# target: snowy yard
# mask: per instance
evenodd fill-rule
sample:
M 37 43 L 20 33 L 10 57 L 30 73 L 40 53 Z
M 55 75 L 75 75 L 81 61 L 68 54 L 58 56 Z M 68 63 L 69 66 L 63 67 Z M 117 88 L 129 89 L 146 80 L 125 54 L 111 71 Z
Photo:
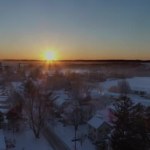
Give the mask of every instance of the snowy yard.
M 74 127 L 69 125 L 70 126 L 65 126 L 64 128 L 63 124 L 59 123 L 56 123 L 56 125 L 52 127 L 54 130 L 54 131 L 61 140 L 63 140 L 64 144 L 65 142 L 71 150 L 75 148 L 74 147 L 75 143 L 71 141 L 74 139 Z M 86 131 L 88 130 L 87 125 L 82 125 L 81 127 L 80 125 L 77 133 L 77 137 L 79 138 L 82 138 L 82 141 L 77 141 L 77 150 L 95 150 L 95 147 L 89 139 L 85 136 L 88 132 Z
M 43 136 L 42 135 L 40 139 L 36 139 L 33 134 L 31 130 L 30 129 L 26 129 L 25 131 L 18 133 L 13 134 L 12 131 L 5 131 L 4 133 L 7 140 L 10 141 L 15 144 L 15 148 L 9 148 L 9 150 L 53 150 L 49 144 Z

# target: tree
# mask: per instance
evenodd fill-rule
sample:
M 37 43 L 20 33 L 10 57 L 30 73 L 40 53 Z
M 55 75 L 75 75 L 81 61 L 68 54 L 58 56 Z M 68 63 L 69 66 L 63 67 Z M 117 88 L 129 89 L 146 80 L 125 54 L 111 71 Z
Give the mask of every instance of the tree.
M 131 89 L 130 85 L 127 80 L 124 79 L 120 81 L 119 80 L 118 85 L 119 91 L 122 97 L 123 96 L 127 96 L 127 93 L 128 95 L 131 91 Z
M 40 135 L 41 131 L 45 125 L 47 120 L 48 119 L 50 110 L 52 110 L 52 106 L 53 102 L 55 99 L 52 93 L 53 92 L 48 93 L 43 91 L 37 84 L 35 85 L 33 81 L 30 78 L 25 84 L 25 110 L 28 118 L 29 124 L 36 138 L 40 138 Z
M 22 111 L 24 103 L 22 96 L 17 92 L 15 91 L 13 91 L 10 96 L 9 98 L 11 103 L 12 103 L 12 108 L 16 108 L 14 109 L 19 113 L 20 113 L 21 116 L 22 112 Z
M 30 77 L 37 80 L 38 79 L 42 78 L 43 76 L 41 67 L 38 66 L 36 67 L 30 71 Z
M 80 139 L 77 139 L 77 133 L 79 125 L 83 122 L 84 111 L 83 110 L 83 106 L 89 104 L 88 102 L 91 100 L 90 94 L 90 90 L 89 85 L 88 87 L 86 83 L 85 85 L 85 81 L 84 83 L 79 76 L 73 76 L 75 77 L 71 80 L 69 80 L 70 90 L 70 95 L 73 101 L 74 106 L 74 110 L 72 116 L 72 121 L 74 128 L 75 133 L 75 137 L 73 141 L 75 142 L 75 150 L 76 150 L 77 146 L 77 141 Z
M 141 105 L 140 104 L 136 105 L 133 104 L 130 99 L 126 97 L 123 97 L 119 99 L 119 100 L 115 105 L 115 113 L 114 113 L 117 119 L 114 123 L 114 129 L 111 136 L 111 141 L 113 150 L 147 150 L 148 148 L 148 138 L 147 134 L 146 129 L 144 118 L 144 112 L 145 108 Z
M 9 102 L 11 102 L 11 108 L 9 112 L 7 114 L 7 118 L 9 122 L 9 123 L 13 129 L 13 133 L 15 130 L 19 130 L 20 122 L 20 121 L 22 118 L 22 111 L 24 103 L 23 104 L 23 99 L 20 94 L 14 91 L 13 91 L 10 96 L 9 98 Z
M 19 114 L 17 109 L 16 108 L 12 108 L 7 114 L 7 117 L 9 124 L 11 127 L 13 131 L 14 134 L 14 132 L 19 130 L 19 122 L 21 119 L 21 115 Z
M 0 112 L 0 130 L 2 128 L 2 124 L 4 120 L 4 117 L 2 112 Z
M 146 128 L 148 133 L 150 133 L 150 106 L 146 108 L 145 115 L 146 127 L 148 128 Z M 150 140 L 150 137 L 149 138 Z

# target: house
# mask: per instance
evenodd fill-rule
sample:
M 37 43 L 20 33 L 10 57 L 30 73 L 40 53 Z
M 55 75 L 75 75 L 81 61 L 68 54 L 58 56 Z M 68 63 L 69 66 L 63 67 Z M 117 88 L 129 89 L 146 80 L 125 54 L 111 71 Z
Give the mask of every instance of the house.
M 65 103 L 65 105 L 62 105 L 64 106 L 60 109 L 60 113 L 61 119 L 65 124 L 72 124 L 72 115 L 75 109 L 75 106 L 73 104 L 69 103 Z
M 23 83 L 19 81 L 15 82 L 12 82 L 11 85 L 11 91 L 14 92 L 19 93 L 17 94 L 22 94 L 24 90 L 24 88 Z
M 0 112 L 4 114 L 6 114 L 8 111 L 10 107 L 10 105 L 8 101 L 8 96 L 1 96 L 0 94 Z
M 108 138 L 107 136 L 110 132 L 112 128 L 112 124 L 105 120 L 104 116 L 96 114 L 94 117 L 93 117 L 88 121 L 89 131 L 88 135 L 90 139 L 94 142 L 102 141 Z
M 62 105 L 65 105 L 65 103 L 69 102 L 70 99 L 67 93 L 63 90 L 57 90 L 59 91 L 55 91 L 54 94 L 56 98 L 56 100 L 54 102 L 55 107 L 59 109 L 60 109 L 64 106 Z
M 109 122 L 104 114 L 96 114 L 95 116 L 91 118 L 88 122 L 89 132 L 88 131 L 88 136 L 93 142 L 97 147 L 99 149 L 101 149 L 110 150 L 110 146 L 109 142 L 110 140 L 109 135 L 111 132 L 112 128 L 112 124 Z
M 76 101 L 72 100 L 72 101 L 71 100 L 67 101 L 63 104 L 63 106 L 59 109 L 60 111 L 60 115 L 61 113 L 62 121 L 63 119 L 66 123 L 71 124 L 74 122 L 74 117 L 77 117 L 79 125 L 80 124 L 86 123 L 89 119 L 90 118 L 92 117 L 93 113 L 94 110 L 92 105 L 90 104 L 92 103 L 86 103 L 86 100 L 82 102 L 79 104 L 77 103 L 76 105 Z
M 113 105 L 110 105 L 105 108 L 101 110 L 96 112 L 95 114 L 87 123 L 89 127 L 89 133 L 88 133 L 90 140 L 91 138 L 94 142 L 107 138 L 107 136 L 110 132 L 113 126 L 113 122 L 116 118 L 114 114 L 114 109 L 115 109 Z

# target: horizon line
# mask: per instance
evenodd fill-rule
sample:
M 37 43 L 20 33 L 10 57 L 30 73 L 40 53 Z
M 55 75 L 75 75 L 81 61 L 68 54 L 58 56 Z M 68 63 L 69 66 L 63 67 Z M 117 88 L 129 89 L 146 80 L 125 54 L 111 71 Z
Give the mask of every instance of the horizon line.
M 150 62 L 150 59 L 62 59 L 58 60 L 51 60 L 54 61 L 139 61 L 148 62 L 146 61 Z M 47 60 L 33 59 L 0 59 L 0 61 L 47 61 Z

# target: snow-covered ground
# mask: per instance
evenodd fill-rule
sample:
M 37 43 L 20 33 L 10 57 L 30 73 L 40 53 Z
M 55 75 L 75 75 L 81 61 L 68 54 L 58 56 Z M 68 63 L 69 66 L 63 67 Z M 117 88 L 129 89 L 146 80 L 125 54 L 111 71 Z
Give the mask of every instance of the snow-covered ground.
M 13 141 L 11 142 L 15 144 L 15 148 L 8 149 L 11 150 L 53 150 L 50 145 L 42 135 L 40 139 L 36 139 L 33 134 L 31 130 L 29 129 L 27 129 L 25 130 L 24 131 L 19 133 L 14 133 L 13 135 L 12 131 L 5 131 L 4 133 L 7 140 L 11 141 Z
M 132 102 L 136 103 L 134 104 L 140 103 L 145 106 L 150 106 L 150 99 L 146 99 L 142 97 L 135 95 L 130 95 L 130 97 L 132 100 Z
M 127 78 L 126 81 L 129 82 L 131 88 L 132 90 L 147 91 L 145 92 L 150 93 L 150 77 L 136 77 L 132 78 Z M 108 89 L 112 86 L 117 86 L 118 82 L 122 80 L 120 79 L 116 79 L 114 80 L 108 80 L 104 82 L 103 82 L 102 86 L 105 92 L 109 90 Z
M 150 77 L 135 77 L 133 78 L 127 78 L 126 80 L 129 84 L 132 90 L 144 91 L 148 93 L 150 93 Z M 109 91 L 109 88 L 113 86 L 117 86 L 118 82 L 122 80 L 118 79 L 117 81 L 117 79 L 115 80 L 108 80 L 104 82 L 102 83 L 104 84 L 102 84 L 105 95 L 110 95 L 115 97 L 119 96 L 119 93 L 113 93 Z M 143 97 L 141 97 L 137 95 L 129 94 L 131 95 L 129 95 L 133 102 L 136 103 L 140 103 L 144 105 L 145 106 L 150 106 L 150 99 L 147 99 Z
M 74 139 L 74 127 L 69 125 L 65 126 L 62 125 L 64 124 L 57 122 L 56 123 L 53 127 L 52 127 L 57 136 L 65 143 L 67 144 L 70 149 L 74 149 L 74 142 L 71 141 Z M 119 79 L 115 79 L 117 80 L 108 80 L 99 85 L 102 86 L 102 91 L 100 88 L 94 89 L 95 90 L 91 91 L 92 97 L 93 98 L 98 100 L 102 102 L 103 99 L 106 101 L 110 100 L 105 98 L 104 99 L 105 95 L 106 97 L 109 96 L 118 97 L 119 95 L 119 93 L 113 93 L 109 91 L 109 88 L 113 86 L 117 86 L 118 82 L 118 81 L 122 81 Z M 148 93 L 150 92 L 150 77 L 133 77 L 135 78 L 130 78 L 126 79 L 129 83 L 132 90 L 144 91 Z M 95 146 L 92 143 L 85 135 L 89 134 L 88 133 L 88 130 L 87 125 L 82 125 L 81 127 L 80 125 L 78 132 L 77 131 L 77 136 L 78 138 L 82 137 L 83 139 L 82 143 L 79 141 L 77 141 L 77 149 L 80 150 L 95 150 Z M 145 106 L 150 106 L 150 100 L 143 97 L 141 97 L 137 95 L 130 94 L 129 96 L 134 103 L 140 103 L 144 105 Z M 108 105 L 111 106 L 111 102 L 104 106 L 107 107 Z M 105 110 L 106 110 L 106 108 L 102 108 Z M 102 99 L 101 96 L 103 96 L 103 97 Z M 101 109 L 100 111 L 102 111 Z M 61 99 L 61 96 L 60 97 Z
M 55 126 L 51 128 L 55 129 L 54 130 L 54 131 L 59 138 L 60 136 L 61 141 L 62 139 L 64 143 L 66 143 L 71 150 L 75 148 L 74 147 L 75 143 L 71 141 L 74 139 L 74 133 L 75 135 L 74 128 L 74 127 L 69 125 L 65 126 L 62 125 L 64 124 L 57 122 Z M 77 138 L 81 138 L 82 139 L 81 141 L 77 141 L 77 150 L 95 150 L 95 146 L 92 143 L 87 137 L 88 129 L 87 125 L 82 125 L 81 127 L 80 125 L 77 133 Z
M 43 136 L 42 135 L 40 139 L 35 139 L 34 135 L 30 129 L 25 129 L 24 131 L 20 133 L 15 133 L 13 136 L 12 131 L 10 131 L 4 132 L 5 135 L 7 139 L 15 140 L 16 146 L 13 150 L 52 150 L 51 146 Z M 117 86 L 118 82 L 118 81 L 122 81 L 119 79 L 117 79 L 113 80 L 108 80 L 102 83 L 101 84 L 102 88 L 94 89 L 91 91 L 91 95 L 93 99 L 97 99 L 94 101 L 96 105 L 100 108 L 98 105 L 98 100 L 105 107 L 111 103 L 112 102 L 108 100 L 110 99 L 106 97 L 112 95 L 110 96 L 118 97 L 120 93 L 115 93 L 109 92 L 109 88 L 113 86 Z M 71 150 L 74 149 L 74 144 L 76 144 L 72 141 L 74 138 L 74 127 L 69 125 L 65 126 L 64 127 L 62 123 L 56 122 L 56 124 L 50 128 L 56 133 L 56 134 Z M 87 125 L 83 125 L 79 127 L 77 134 L 78 139 L 79 138 L 83 140 L 81 140 L 77 141 L 77 150 L 95 150 L 95 145 L 93 145 L 91 141 L 88 139 L 86 135 L 88 134 L 88 129 Z M 130 78 L 126 79 L 129 83 L 132 90 L 145 91 L 145 92 L 150 93 L 150 77 L 133 77 L 135 78 Z M 133 95 L 129 95 L 133 102 L 136 103 L 140 103 L 146 106 L 150 106 L 150 100 L 136 95 L 131 94 Z M 57 97 L 58 96 L 59 96 L 57 100 L 54 102 L 59 106 L 60 106 L 68 100 L 68 95 L 62 91 L 58 91 L 55 93 Z M 13 83 L 15 88 L 18 92 L 18 88 L 16 88 L 17 83 Z M 106 102 L 104 104 L 103 101 L 105 101 Z M 109 102 L 107 104 L 106 101 Z M 103 96 L 103 97 L 100 96 L 104 95 Z

